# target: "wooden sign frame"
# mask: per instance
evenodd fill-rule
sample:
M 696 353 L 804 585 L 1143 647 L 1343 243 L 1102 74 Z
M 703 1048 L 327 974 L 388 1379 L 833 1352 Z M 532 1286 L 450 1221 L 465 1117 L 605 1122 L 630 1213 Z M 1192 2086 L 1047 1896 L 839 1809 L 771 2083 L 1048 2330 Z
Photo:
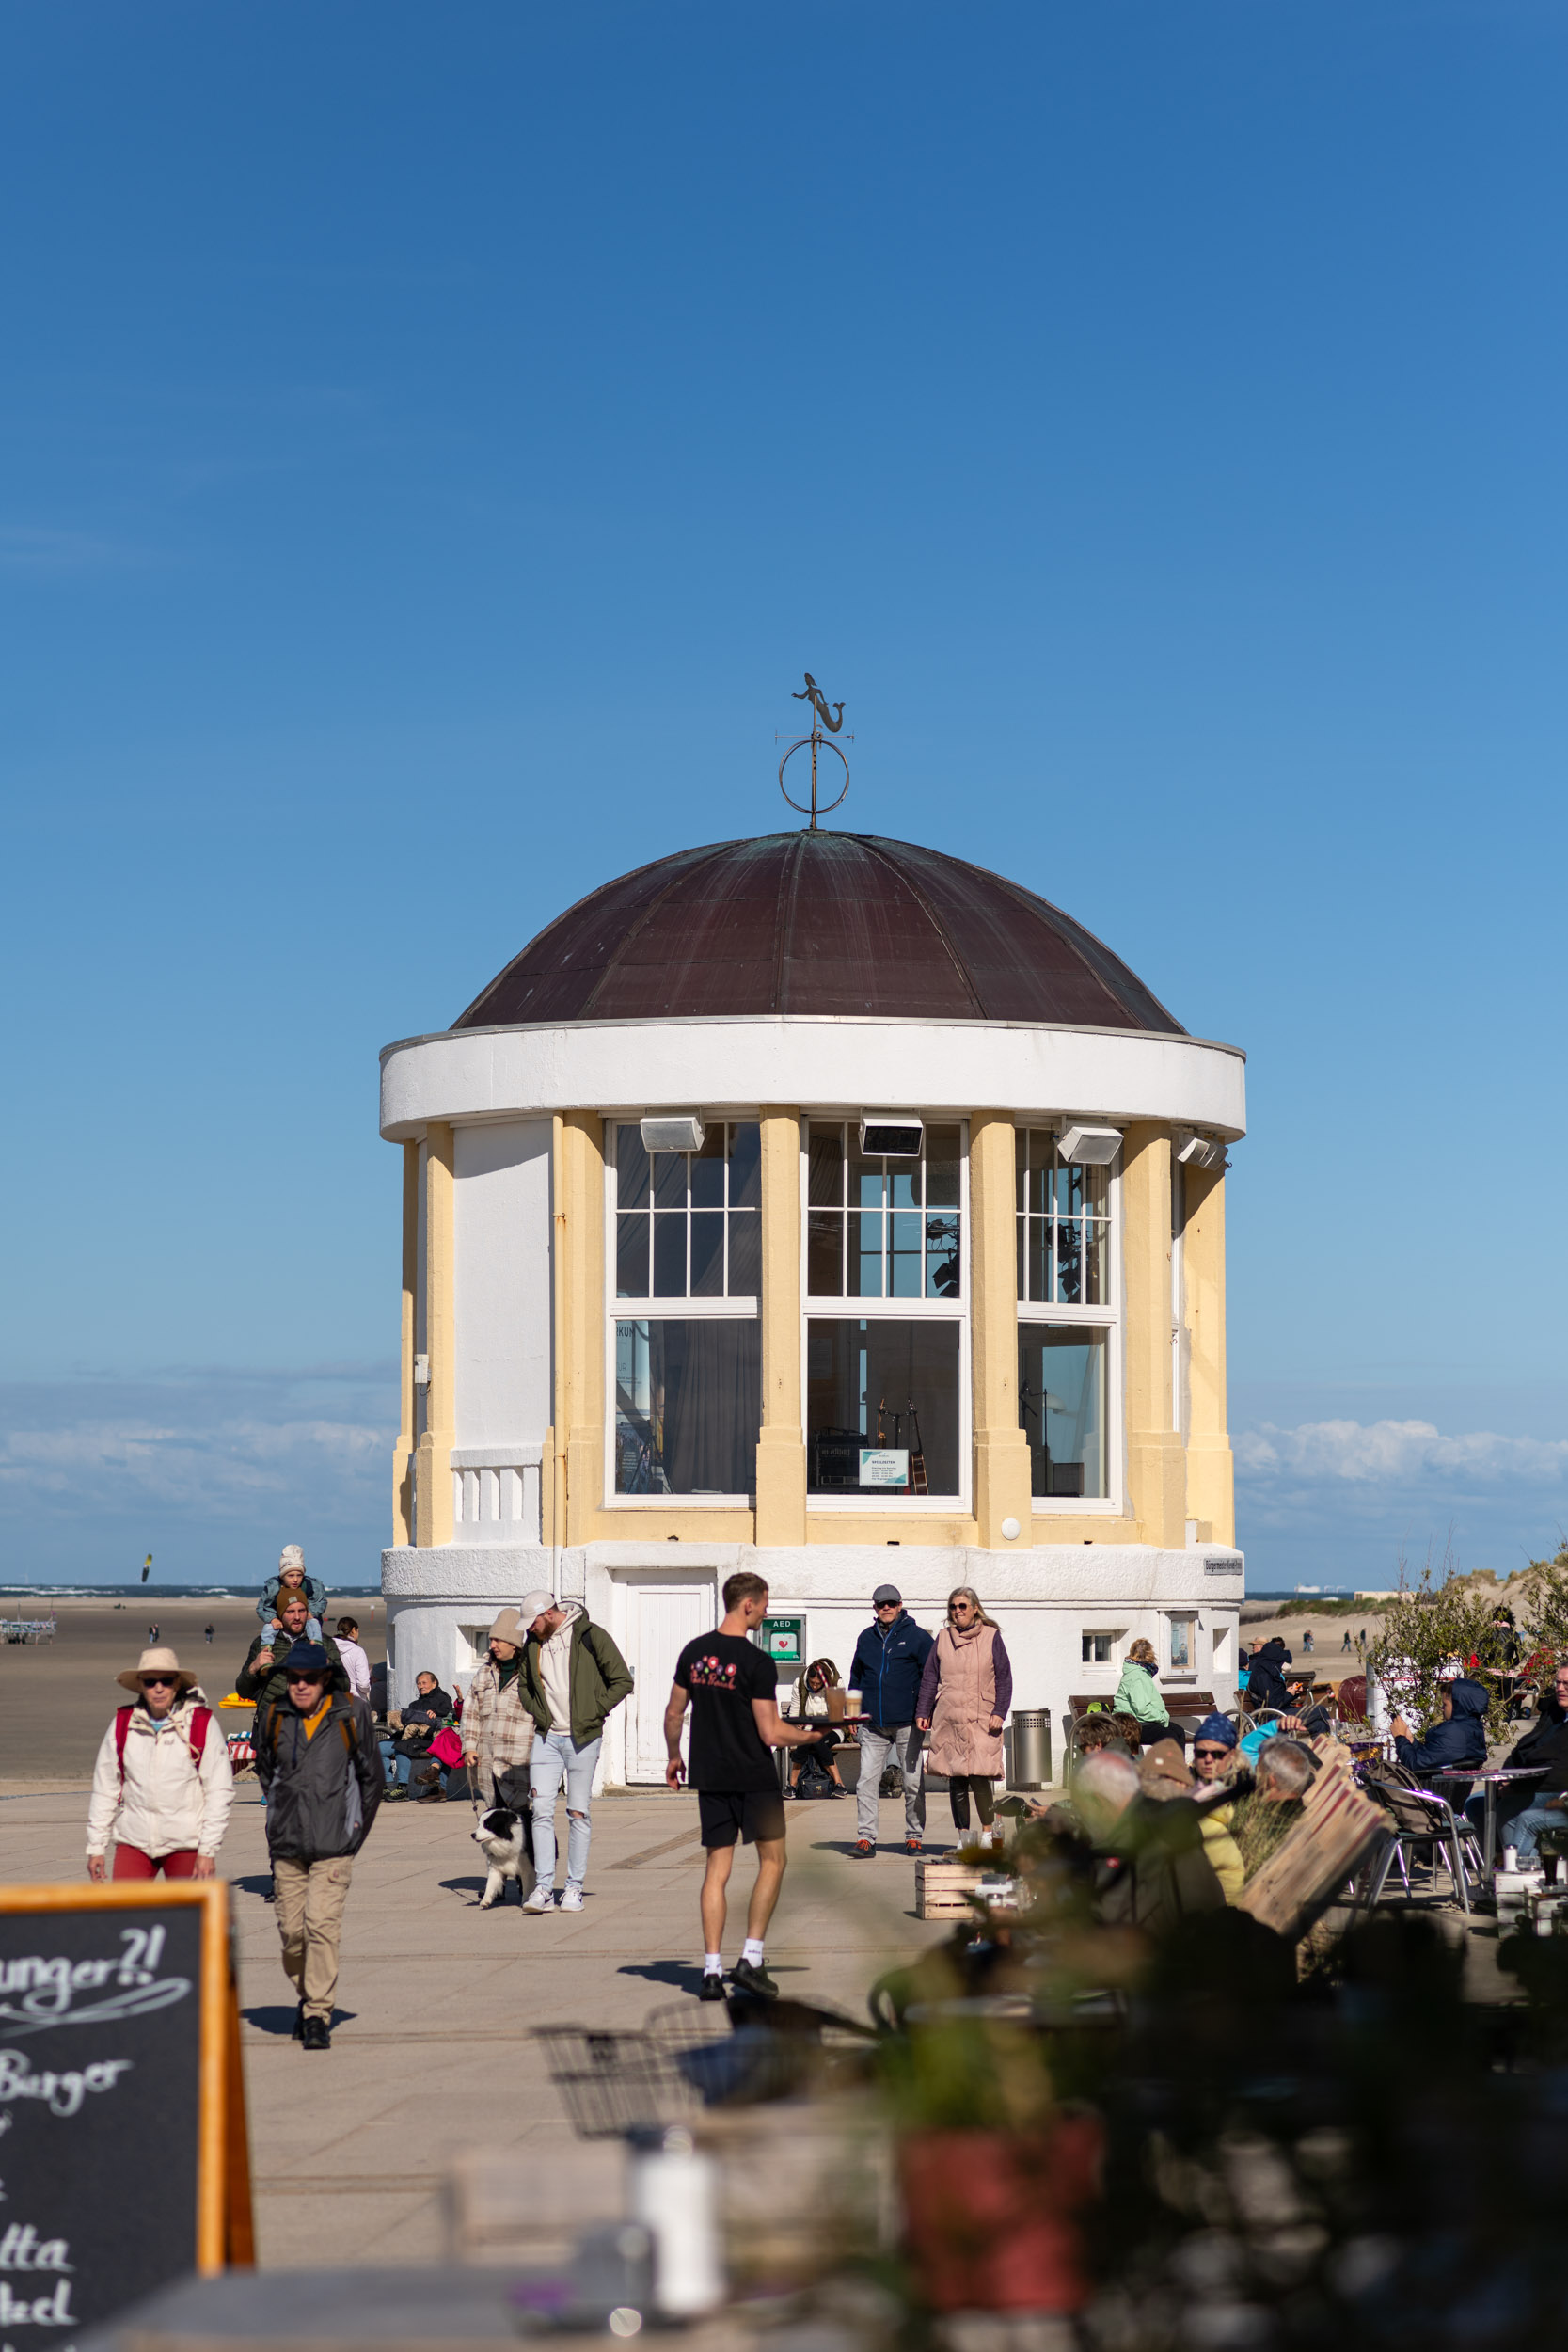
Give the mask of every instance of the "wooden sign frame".
M 246 2117 L 239 2026 L 238 1991 L 230 1949 L 230 1887 L 225 1880 L 154 1880 L 0 1884 L 0 1915 L 37 1915 L 196 1907 L 201 1912 L 200 1953 L 199 2099 L 198 2124 L 197 2273 L 214 2277 L 230 2267 L 252 2267 L 255 2258 Z

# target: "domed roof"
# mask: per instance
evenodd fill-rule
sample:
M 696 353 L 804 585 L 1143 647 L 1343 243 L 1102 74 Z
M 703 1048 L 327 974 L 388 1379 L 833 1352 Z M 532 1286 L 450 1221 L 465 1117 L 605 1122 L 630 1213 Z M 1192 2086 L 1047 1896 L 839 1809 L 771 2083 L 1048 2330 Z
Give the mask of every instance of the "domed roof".
M 802 830 L 694 849 L 656 861 L 594 891 L 543 930 L 457 1019 L 456 1029 L 557 1022 L 784 1015 L 1022 1022 L 1186 1034 L 1122 961 L 1071 918 L 1030 891 L 987 870 L 929 850 L 879 837 Z

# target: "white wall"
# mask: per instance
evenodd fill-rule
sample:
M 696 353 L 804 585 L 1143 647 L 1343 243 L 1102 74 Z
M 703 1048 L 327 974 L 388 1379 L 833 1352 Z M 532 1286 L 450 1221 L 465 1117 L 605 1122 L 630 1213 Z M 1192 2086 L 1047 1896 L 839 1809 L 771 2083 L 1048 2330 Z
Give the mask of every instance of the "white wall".
M 539 1445 L 550 1422 L 550 1121 L 536 1120 L 462 1126 L 454 1134 L 454 1242 L 455 1441 L 459 1449 L 505 1449 Z

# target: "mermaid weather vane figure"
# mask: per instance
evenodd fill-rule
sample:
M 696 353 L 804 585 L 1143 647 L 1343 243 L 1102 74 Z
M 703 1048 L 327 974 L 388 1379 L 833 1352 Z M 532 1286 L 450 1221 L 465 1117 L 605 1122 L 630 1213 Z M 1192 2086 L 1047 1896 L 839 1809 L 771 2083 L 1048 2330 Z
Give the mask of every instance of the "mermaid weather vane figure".
M 816 829 L 818 817 L 832 812 L 843 801 L 848 788 L 849 773 L 847 762 L 838 744 L 827 739 L 842 731 L 845 706 L 842 700 L 832 708 L 810 673 L 804 673 L 804 691 L 793 694 L 791 698 L 809 702 L 813 712 L 810 735 L 796 739 L 787 746 L 779 767 L 780 788 L 788 804 L 800 813 L 809 814 L 810 829 Z M 796 753 L 810 748 L 811 776 L 809 807 L 793 800 L 784 783 L 784 768 Z M 824 749 L 839 758 L 844 772 L 840 791 L 832 803 L 818 805 L 818 755 Z

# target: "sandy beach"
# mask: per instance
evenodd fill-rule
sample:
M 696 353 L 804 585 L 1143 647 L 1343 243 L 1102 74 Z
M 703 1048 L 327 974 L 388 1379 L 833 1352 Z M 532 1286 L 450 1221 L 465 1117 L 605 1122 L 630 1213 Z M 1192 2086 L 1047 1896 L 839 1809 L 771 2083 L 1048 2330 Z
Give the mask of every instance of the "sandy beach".
M 258 1626 L 253 1599 L 160 1598 L 153 1593 L 133 1590 L 123 1602 L 92 1599 L 0 1600 L 0 1615 L 56 1614 L 57 1628 L 53 1643 L 0 1645 L 0 1792 L 42 1784 L 87 1787 L 99 1742 L 115 1707 L 126 1701 L 115 1675 L 135 1665 L 155 1621 L 161 1642 L 176 1650 L 182 1665 L 197 1673 L 208 1702 L 214 1704 L 230 1690 Z M 372 1662 L 386 1658 L 384 1602 L 347 1599 L 341 1609 L 358 1618 L 364 1645 Z M 204 1637 L 208 1624 L 215 1629 L 211 1645 Z M 329 1607 L 329 1628 L 339 1612 Z

